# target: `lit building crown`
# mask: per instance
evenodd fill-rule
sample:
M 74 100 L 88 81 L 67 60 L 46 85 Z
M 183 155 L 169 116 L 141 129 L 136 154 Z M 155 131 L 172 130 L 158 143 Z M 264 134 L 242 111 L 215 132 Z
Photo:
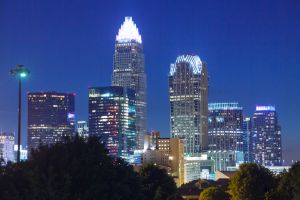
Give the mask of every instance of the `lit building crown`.
M 256 106 L 256 111 L 275 111 L 275 106 Z
M 224 102 L 225 103 L 209 103 L 208 106 L 208 110 L 212 111 L 215 110 L 242 110 L 243 108 L 239 106 L 237 102 L 232 102 L 228 103 Z
M 171 64 L 170 73 L 171 76 L 173 76 L 176 71 L 176 64 L 179 63 L 184 62 L 189 63 L 191 68 L 192 68 L 193 72 L 193 74 L 200 74 L 202 70 L 202 62 L 199 56 L 195 55 L 182 55 L 177 57 L 175 64 Z
M 139 31 L 136 25 L 132 19 L 132 17 L 125 17 L 125 20 L 121 26 L 121 28 L 120 28 L 117 36 L 116 37 L 116 41 L 121 42 L 119 43 L 124 43 L 129 42 L 133 40 L 139 43 L 142 43 L 141 34 L 140 36 Z

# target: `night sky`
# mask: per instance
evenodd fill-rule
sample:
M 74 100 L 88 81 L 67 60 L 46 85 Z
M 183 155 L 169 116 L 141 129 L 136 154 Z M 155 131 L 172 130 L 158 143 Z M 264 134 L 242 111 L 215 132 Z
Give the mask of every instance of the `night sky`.
M 198 54 L 202 60 L 208 63 L 209 81 L 209 102 L 236 101 L 242 105 L 246 116 L 252 115 L 256 105 L 270 104 L 276 106 L 282 131 L 284 156 L 285 160 L 300 160 L 300 128 L 299 124 L 300 98 L 300 1 L 252 0 L 248 1 L 232 0 L 216 1 L 191 1 L 185 0 L 153 1 L 105 1 L 53 0 L 49 1 L 29 0 L 0 0 L 0 130 L 7 132 L 17 131 L 17 80 L 8 73 L 17 64 L 23 64 L 31 69 L 31 76 L 24 82 L 23 111 L 23 143 L 26 143 L 27 104 L 25 91 L 55 91 L 76 93 L 76 120 L 87 120 L 88 86 L 107 86 L 111 84 L 113 54 L 115 37 L 123 21 L 125 16 L 132 16 L 141 33 L 144 46 L 148 93 L 148 129 L 160 130 L 163 136 L 169 136 L 168 74 L 170 65 L 178 55 L 187 53 Z

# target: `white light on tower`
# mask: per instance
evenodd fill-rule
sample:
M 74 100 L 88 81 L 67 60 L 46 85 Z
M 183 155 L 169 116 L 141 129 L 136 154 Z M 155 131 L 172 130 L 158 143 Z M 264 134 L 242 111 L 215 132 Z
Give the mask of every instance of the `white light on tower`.
M 132 19 L 132 17 L 125 17 L 125 20 L 121 26 L 121 29 L 120 27 L 117 37 L 116 35 L 116 40 L 121 43 L 124 43 L 129 42 L 133 40 L 139 43 L 142 43 L 141 36 L 139 33 L 138 29 L 136 25 Z

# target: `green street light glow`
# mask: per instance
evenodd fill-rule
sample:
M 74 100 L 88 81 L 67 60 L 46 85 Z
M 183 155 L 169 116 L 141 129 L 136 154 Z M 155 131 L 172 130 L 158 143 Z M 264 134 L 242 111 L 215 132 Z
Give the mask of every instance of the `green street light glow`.
M 20 77 L 22 77 L 23 78 L 27 76 L 27 73 L 23 72 L 21 74 L 20 72 Z
M 17 77 L 18 77 L 19 86 L 18 101 L 18 141 L 17 158 L 17 162 L 20 162 L 20 154 L 21 136 L 21 92 L 22 78 L 28 77 L 26 76 L 30 74 L 30 70 L 26 68 L 22 65 L 17 65 L 15 69 L 11 69 L 10 72 L 13 75 Z

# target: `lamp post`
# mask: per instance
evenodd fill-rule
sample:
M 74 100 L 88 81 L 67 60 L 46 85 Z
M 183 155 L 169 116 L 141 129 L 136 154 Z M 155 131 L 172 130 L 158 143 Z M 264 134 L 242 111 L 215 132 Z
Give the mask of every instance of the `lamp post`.
M 17 162 L 20 162 L 20 153 L 21 135 L 21 93 L 22 79 L 26 78 L 30 72 L 29 70 L 22 65 L 17 65 L 15 69 L 10 70 L 10 73 L 15 76 L 19 79 L 18 99 L 18 143 L 17 158 Z

